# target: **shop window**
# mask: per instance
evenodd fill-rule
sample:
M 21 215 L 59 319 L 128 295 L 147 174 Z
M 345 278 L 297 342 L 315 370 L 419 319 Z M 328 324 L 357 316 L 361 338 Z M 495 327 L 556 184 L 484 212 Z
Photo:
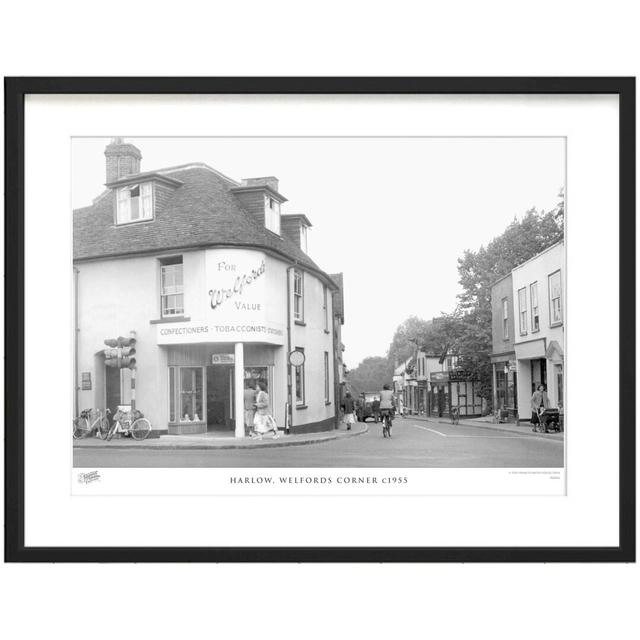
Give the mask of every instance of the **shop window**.
M 297 405 L 305 405 L 305 365 L 304 362 L 301 366 L 295 367 L 295 396 Z M 304 353 L 304 349 L 300 347 L 296 347 L 295 349 Z
M 531 311 L 531 329 L 533 333 L 539 330 L 539 317 L 538 294 L 538 284 L 539 283 L 535 282 L 530 285 Z
M 199 422 L 204 420 L 203 401 L 203 367 L 169 367 L 169 420 L 173 422 Z
M 303 273 L 298 270 L 294 270 L 294 320 L 300 322 L 304 322 L 304 284 Z
M 561 272 L 558 271 L 548 276 L 549 285 L 550 307 L 550 322 L 552 326 L 562 323 L 562 310 L 561 299 L 562 295 Z
M 329 362 L 329 353 L 325 351 L 324 354 L 324 382 L 325 402 L 328 403 L 330 402 L 330 385 Z
M 509 338 L 509 326 L 508 299 L 504 298 L 502 301 L 502 312 L 503 338 L 505 340 Z
M 563 383 L 564 385 L 563 370 L 563 365 L 556 365 L 556 372 L 557 394 L 557 403 L 559 408 L 564 408 L 564 390 Z
M 144 183 L 142 184 L 131 185 L 117 189 L 116 218 L 116 224 L 125 224 L 145 220 L 149 220 L 153 218 L 153 187 L 152 183 Z
M 166 259 L 161 261 L 161 311 L 162 317 L 180 316 L 184 314 L 184 298 L 183 269 L 182 256 Z
M 521 288 L 523 289 L 518 290 L 518 298 L 519 320 L 519 331 L 521 335 L 527 334 L 527 305 L 526 288 Z

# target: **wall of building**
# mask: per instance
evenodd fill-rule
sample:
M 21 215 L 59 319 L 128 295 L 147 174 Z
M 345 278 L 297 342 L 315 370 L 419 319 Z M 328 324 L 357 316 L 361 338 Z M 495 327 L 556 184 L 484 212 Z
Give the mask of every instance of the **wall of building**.
M 511 273 L 509 275 L 495 283 L 492 287 L 491 293 L 492 313 L 492 345 L 493 353 L 497 354 L 513 352 L 515 335 L 514 312 L 513 281 Z M 503 326 L 503 301 L 506 297 L 509 315 L 508 324 L 508 336 L 505 340 Z
M 78 272 L 78 372 L 91 372 L 92 390 L 78 391 L 79 408 L 106 407 L 103 358 L 104 340 L 136 331 L 137 387 L 137 406 L 158 430 L 166 431 L 168 422 L 168 364 L 188 364 L 207 365 L 213 352 L 233 352 L 233 338 L 224 342 L 219 339 L 205 343 L 158 346 L 158 328 L 178 326 L 170 322 L 160 322 L 160 255 L 80 263 L 76 265 Z M 305 350 L 305 383 L 306 409 L 293 409 L 293 426 L 300 429 L 321 424 L 326 428 L 335 415 L 335 387 L 332 297 L 328 291 L 327 306 L 328 327 L 325 331 L 323 303 L 323 284 L 314 274 L 304 273 L 304 325 L 292 324 L 292 348 L 300 347 Z M 284 426 L 287 395 L 287 354 L 286 331 L 287 293 L 287 263 L 267 254 L 266 259 L 266 292 L 263 300 L 265 316 L 285 329 L 280 345 L 260 345 L 260 335 L 245 341 L 245 365 L 273 364 L 273 387 L 270 391 L 277 424 Z M 207 281 L 207 251 L 182 252 L 184 281 L 184 315 L 191 323 L 205 320 L 209 311 L 210 298 L 207 293 L 212 284 Z M 329 403 L 325 402 L 324 352 L 329 353 Z M 230 256 L 230 251 L 222 251 L 213 256 Z M 293 274 L 291 270 L 291 292 L 293 296 Z
M 540 379 L 540 359 L 545 362 L 547 374 L 547 392 L 552 406 L 558 406 L 559 394 L 555 367 L 559 364 L 547 359 L 546 352 L 552 341 L 556 341 L 564 352 L 564 306 L 565 294 L 564 243 L 559 243 L 516 268 L 512 272 L 512 288 L 514 304 L 515 328 L 515 336 L 514 343 L 517 361 L 518 385 L 518 403 L 520 418 L 530 419 L 530 401 L 532 393 L 531 383 Z M 551 323 L 548 275 L 561 271 L 562 293 L 562 306 L 563 322 L 555 326 Z M 524 287 L 527 292 L 527 334 L 520 334 L 518 319 L 519 310 L 518 303 L 518 291 Z M 538 282 L 539 331 L 532 331 L 530 285 L 534 282 Z M 531 375 L 531 361 L 534 362 L 534 379 Z
M 305 409 L 295 405 L 295 388 L 293 389 L 294 401 L 292 421 L 294 426 L 325 421 L 335 416 L 334 385 L 335 374 L 333 362 L 334 340 L 331 330 L 333 313 L 331 292 L 327 289 L 327 324 L 326 326 L 323 305 L 323 283 L 311 273 L 304 272 L 304 308 L 303 323 L 292 322 L 292 348 L 301 347 L 305 352 Z M 325 401 L 324 394 L 325 379 L 324 374 L 324 352 L 329 353 L 329 389 L 330 401 L 328 405 Z M 291 271 L 291 292 L 293 292 L 293 269 Z M 291 380 L 295 380 L 293 370 Z

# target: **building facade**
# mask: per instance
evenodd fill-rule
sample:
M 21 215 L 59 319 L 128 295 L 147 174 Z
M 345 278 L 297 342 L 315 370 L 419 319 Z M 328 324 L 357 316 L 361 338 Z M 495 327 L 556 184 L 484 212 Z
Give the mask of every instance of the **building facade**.
M 518 419 L 518 379 L 515 346 L 515 333 L 513 295 L 513 277 L 511 273 L 493 284 L 491 290 L 492 314 L 492 351 L 491 356 L 492 372 L 493 405 L 494 411 L 501 411 L 501 420 L 514 421 Z
M 514 321 L 514 344 L 518 382 L 517 397 L 520 419 L 531 419 L 530 401 L 533 392 L 541 383 L 546 386 L 551 406 L 564 409 L 564 258 L 564 241 L 561 241 L 512 270 L 512 291 L 515 316 Z
M 283 215 L 280 207 L 286 200 L 275 177 L 253 178 L 237 182 L 201 162 L 148 172 L 140 172 L 141 151 L 117 138 L 106 149 L 106 189 L 90 206 L 74 211 L 74 260 L 76 320 L 76 409 L 132 404 L 131 369 L 105 367 L 104 340 L 118 336 L 135 337 L 135 405 L 150 420 L 154 433 L 186 434 L 213 431 L 244 437 L 243 396 L 246 385 L 266 381 L 273 416 L 280 427 L 288 426 L 292 433 L 333 429 L 336 423 L 341 370 L 341 327 L 344 320 L 342 284 L 321 270 L 306 253 L 306 236 L 311 225 L 305 214 Z M 304 362 L 299 366 L 290 365 L 289 353 L 299 351 Z

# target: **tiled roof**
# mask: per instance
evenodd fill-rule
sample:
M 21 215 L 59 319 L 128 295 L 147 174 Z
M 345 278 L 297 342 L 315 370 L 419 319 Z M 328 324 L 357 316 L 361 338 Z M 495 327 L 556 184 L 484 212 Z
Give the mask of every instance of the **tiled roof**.
M 94 259 L 199 246 L 230 245 L 258 247 L 274 251 L 326 276 L 322 270 L 294 243 L 266 229 L 250 214 L 243 209 L 231 190 L 236 185 L 226 177 L 205 165 L 197 164 L 170 170 L 170 177 L 184 183 L 175 189 L 164 204 L 155 213 L 155 220 L 120 226 L 114 224 L 114 198 L 108 195 L 96 199 L 92 205 L 74 211 L 74 260 Z M 141 176 L 164 171 L 136 174 Z

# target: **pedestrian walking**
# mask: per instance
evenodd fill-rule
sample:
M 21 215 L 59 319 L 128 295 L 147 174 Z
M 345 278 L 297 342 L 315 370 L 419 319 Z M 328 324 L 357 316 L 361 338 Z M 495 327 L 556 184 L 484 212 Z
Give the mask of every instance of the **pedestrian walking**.
M 355 408 L 355 404 L 350 392 L 347 392 L 343 401 L 342 408 L 344 412 L 343 421 L 345 424 L 347 430 L 351 430 L 351 425 L 355 423 L 355 417 L 354 412 Z
M 267 383 L 263 380 L 259 380 L 256 385 L 257 394 L 256 395 L 256 410 L 254 418 L 254 437 L 261 440 L 264 434 L 272 432 L 274 440 L 279 437 L 276 423 L 269 411 L 269 397 L 267 391 Z
M 404 403 L 402 397 L 403 396 L 398 396 L 398 412 L 400 416 L 404 418 Z
M 379 397 L 377 397 L 373 400 L 372 404 L 372 408 L 374 416 L 374 420 L 377 424 L 380 420 L 380 401 Z
M 256 406 L 256 393 L 254 381 L 250 379 L 245 381 L 244 400 L 244 414 L 245 432 L 252 436 L 254 432 L 253 429 Z
M 539 384 L 531 399 L 531 405 L 532 413 L 531 422 L 534 427 L 540 424 L 540 415 L 545 409 L 550 407 L 548 396 L 546 390 L 546 386 L 543 384 Z

